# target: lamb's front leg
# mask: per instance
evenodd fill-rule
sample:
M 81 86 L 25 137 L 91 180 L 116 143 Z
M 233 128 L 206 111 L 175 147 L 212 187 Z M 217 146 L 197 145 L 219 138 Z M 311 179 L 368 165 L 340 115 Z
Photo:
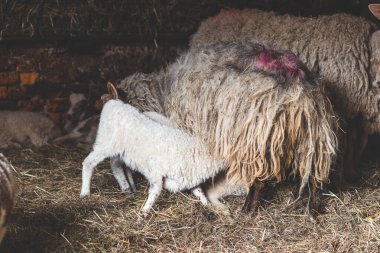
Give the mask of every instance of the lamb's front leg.
M 110 164 L 113 174 L 117 181 L 120 187 L 122 192 L 126 194 L 131 192 L 130 187 L 134 193 L 135 189 L 136 191 L 131 171 L 128 167 L 126 172 L 127 174 L 128 180 L 127 180 L 123 167 L 124 162 L 118 157 L 112 157 L 110 161 Z
M 160 194 L 162 190 L 163 186 L 163 179 L 161 178 L 160 180 L 152 181 L 150 181 L 150 187 L 148 193 L 148 198 L 139 214 L 142 217 L 146 217 L 156 200 L 157 198 Z
M 90 188 L 91 178 L 93 174 L 95 167 L 102 161 L 107 157 L 103 154 L 94 150 L 86 157 L 82 164 L 83 165 L 82 176 L 82 184 L 80 196 L 82 197 L 90 195 Z

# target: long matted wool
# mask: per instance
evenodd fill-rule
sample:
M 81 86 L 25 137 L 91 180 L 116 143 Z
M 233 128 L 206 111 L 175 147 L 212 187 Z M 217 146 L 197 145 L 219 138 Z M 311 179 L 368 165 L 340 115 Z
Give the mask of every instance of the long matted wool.
M 325 97 L 322 85 L 317 82 L 311 83 L 302 78 L 284 79 L 263 71 L 251 71 L 250 69 L 240 72 L 219 64 L 215 64 L 216 47 L 212 46 L 202 50 L 193 50 L 179 58 L 177 62 L 169 66 L 166 75 L 171 77 L 171 84 L 170 95 L 165 102 L 166 114 L 181 127 L 209 144 L 211 152 L 216 156 L 223 158 L 229 166 L 228 174 L 231 181 L 244 180 L 248 186 L 256 180 L 274 179 L 280 181 L 284 179 L 287 169 L 291 167 L 294 174 L 299 173 L 302 179 L 300 193 L 312 175 L 319 182 L 326 182 L 337 151 L 337 140 L 334 132 L 337 128 L 337 121 L 330 103 Z
M 249 186 L 256 180 L 274 179 L 281 182 L 284 178 L 289 167 L 295 175 L 299 173 L 302 179 L 301 191 L 312 175 L 319 182 L 326 182 L 338 148 L 335 133 L 338 129 L 337 119 L 327 98 L 321 83 L 310 76 L 307 70 L 298 59 L 292 59 L 292 53 L 272 50 L 263 45 L 253 41 L 236 41 L 227 43 L 220 43 L 200 49 L 196 48 L 183 55 L 176 61 L 163 70 L 149 74 L 135 74 L 126 78 L 117 86 L 125 92 L 125 101 L 140 109 L 160 112 L 171 118 L 172 123 L 204 141 L 214 155 L 225 160 L 229 168 L 228 175 L 232 183 L 242 179 Z

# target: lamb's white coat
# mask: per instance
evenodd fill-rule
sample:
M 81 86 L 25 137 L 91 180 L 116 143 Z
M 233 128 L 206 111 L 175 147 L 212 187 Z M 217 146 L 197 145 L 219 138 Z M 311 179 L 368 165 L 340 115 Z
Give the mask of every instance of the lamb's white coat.
M 90 194 L 90 180 L 96 165 L 108 157 L 120 157 L 125 163 L 131 169 L 139 172 L 146 177 L 150 184 L 148 199 L 142 209 L 142 215 L 146 215 L 155 202 L 163 187 L 170 191 L 175 192 L 195 188 L 208 179 L 213 177 L 219 172 L 225 169 L 224 162 L 209 155 L 207 148 L 196 139 L 178 129 L 156 122 L 140 112 L 135 108 L 118 100 L 110 100 L 104 106 L 101 115 L 98 131 L 93 150 L 83 162 L 83 168 L 81 196 L 85 196 Z
M 193 194 L 198 197 L 203 205 L 207 205 L 209 203 L 224 214 L 229 215 L 229 211 L 227 207 L 219 201 L 219 199 L 230 195 L 241 196 L 247 194 L 247 189 L 243 181 L 240 181 L 234 184 L 230 183 L 227 179 L 227 176 L 225 172 L 221 172 L 221 174 L 209 180 L 200 187 L 198 187 L 193 190 Z M 127 178 L 125 174 L 122 167 L 123 163 L 120 159 L 114 157 L 111 161 L 111 166 L 114 176 L 118 182 L 123 193 L 128 193 L 130 185 L 134 191 L 134 182 L 130 170 L 127 168 L 126 172 Z M 174 127 L 172 122 L 168 118 L 161 114 L 154 111 L 142 112 L 151 119 L 161 124 Z

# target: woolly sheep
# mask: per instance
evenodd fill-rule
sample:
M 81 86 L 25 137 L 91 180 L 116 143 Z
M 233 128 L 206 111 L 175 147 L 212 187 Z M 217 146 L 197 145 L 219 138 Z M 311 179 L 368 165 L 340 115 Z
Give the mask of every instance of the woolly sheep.
M 10 163 L 2 153 L 0 153 L 0 244 L 4 237 L 9 219 L 9 215 L 13 207 L 15 200 L 15 181 L 13 175 L 13 171 L 14 169 Z
M 151 100 L 160 101 L 164 100 L 163 113 L 170 118 L 174 125 L 180 127 L 206 143 L 214 156 L 225 159 L 229 168 L 228 173 L 232 183 L 242 180 L 249 186 L 268 179 L 280 181 L 284 178 L 286 169 L 293 164 L 293 172 L 301 175 L 302 180 L 300 193 L 310 179 L 320 182 L 328 182 L 330 169 L 337 151 L 337 140 L 334 132 L 337 128 L 337 119 L 325 95 L 320 81 L 306 75 L 299 75 L 294 78 L 273 74 L 271 70 L 259 69 L 247 71 L 238 71 L 228 65 L 228 58 L 218 57 L 221 52 L 228 52 L 230 47 L 235 47 L 237 43 L 223 43 L 202 48 L 194 48 L 163 70 L 151 74 L 149 82 L 142 80 L 143 85 L 139 86 L 138 76 L 134 75 L 123 80 L 118 86 L 126 92 L 126 102 L 130 98 L 140 110 L 138 96 L 148 93 L 154 96 Z M 255 53 L 258 48 L 267 48 L 252 40 L 249 45 L 242 47 L 246 50 L 252 49 Z M 165 90 L 153 93 L 149 91 L 155 83 L 160 83 Z M 147 107 L 147 101 L 142 98 L 143 108 Z M 217 59 L 226 59 L 225 64 Z M 143 92 L 139 91 L 137 87 L 142 88 Z
M 174 128 L 155 122 L 145 115 L 141 113 L 135 108 L 116 99 L 112 99 L 106 102 L 101 113 L 100 121 L 97 135 L 93 150 L 86 158 L 83 163 L 82 185 L 81 194 L 82 197 L 90 194 L 90 182 L 93 171 L 96 165 L 107 157 L 118 157 L 133 170 L 138 171 L 146 177 L 150 184 L 148 199 L 142 208 L 141 215 L 145 217 L 159 195 L 163 187 L 173 192 L 189 189 L 195 189 L 200 184 L 226 168 L 222 160 L 216 159 L 209 155 L 207 150 L 200 142 L 178 129 Z
M 34 146 L 39 147 L 48 143 L 48 141 L 54 138 L 60 134 L 60 131 L 49 118 L 40 113 L 35 112 L 13 111 L 0 111 L 0 148 L 5 148 L 11 146 L 18 146 L 25 143 L 29 139 Z
M 380 93 L 380 31 L 375 31 L 375 25 L 363 18 L 353 16 L 346 14 L 336 14 L 328 16 L 321 16 L 314 18 L 298 17 L 251 9 L 243 10 L 222 10 L 217 16 L 209 18 L 202 22 L 198 30 L 192 37 L 190 43 L 190 48 L 201 47 L 218 42 L 244 38 L 253 38 L 293 52 L 305 63 L 311 71 L 323 78 L 329 89 L 330 97 L 335 109 L 347 122 L 347 142 L 346 160 L 351 160 L 355 152 L 358 158 L 365 147 L 361 143 L 366 143 L 369 133 L 379 129 L 380 119 L 379 107 Z M 345 168 L 348 179 L 358 179 L 357 173 L 353 168 L 358 163 L 357 159 L 351 162 L 346 161 Z M 362 123 L 362 119 L 368 122 Z M 354 146 L 357 150 L 353 151 Z
M 164 70 L 160 70 L 152 73 L 136 73 L 129 76 L 123 79 L 117 86 L 123 90 L 125 96 L 124 100 L 141 111 L 143 112 L 147 111 L 151 111 L 163 114 L 165 114 L 165 110 L 164 105 L 165 99 L 169 96 L 168 92 L 170 91 L 170 80 L 166 81 L 167 75 Z

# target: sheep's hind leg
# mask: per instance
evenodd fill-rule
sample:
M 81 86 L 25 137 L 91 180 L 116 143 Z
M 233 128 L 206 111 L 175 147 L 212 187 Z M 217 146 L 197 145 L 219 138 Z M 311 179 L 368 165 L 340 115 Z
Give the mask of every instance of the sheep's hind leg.
M 321 205 L 319 191 L 318 189 L 316 180 L 314 176 L 312 176 L 309 181 L 310 186 L 309 191 L 309 199 L 308 208 L 309 216 L 312 221 L 316 221 L 316 218 L 319 213 L 321 210 L 320 203 Z
M 122 192 L 126 194 L 131 192 L 131 188 L 133 193 L 134 190 L 135 192 L 135 187 L 132 175 L 132 173 L 128 167 L 126 172 L 128 177 L 128 181 L 127 179 L 123 168 L 124 162 L 118 157 L 112 157 L 110 161 L 110 164 L 112 172 L 120 187 Z
M 107 156 L 94 150 L 86 157 L 82 164 L 83 165 L 82 176 L 82 186 L 80 196 L 82 197 L 90 195 L 90 188 L 91 178 L 93 174 L 95 168 L 100 162 L 104 160 Z
M 256 180 L 252 186 L 250 188 L 243 207 L 242 210 L 243 212 L 248 213 L 252 211 L 252 210 L 255 211 L 258 205 L 259 200 L 261 191 L 264 186 L 264 183 Z
M 146 217 L 156 200 L 157 198 L 160 194 L 162 190 L 163 186 L 163 181 L 162 179 L 158 181 L 150 182 L 150 187 L 148 193 L 148 198 L 139 214 L 140 217 Z

